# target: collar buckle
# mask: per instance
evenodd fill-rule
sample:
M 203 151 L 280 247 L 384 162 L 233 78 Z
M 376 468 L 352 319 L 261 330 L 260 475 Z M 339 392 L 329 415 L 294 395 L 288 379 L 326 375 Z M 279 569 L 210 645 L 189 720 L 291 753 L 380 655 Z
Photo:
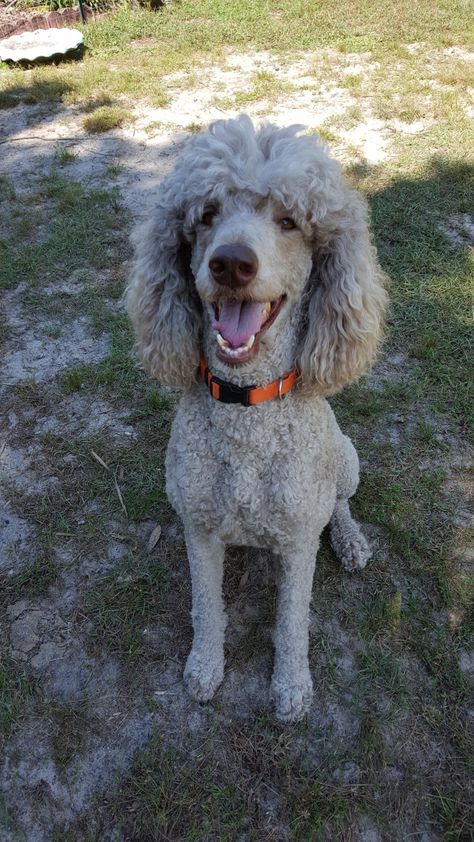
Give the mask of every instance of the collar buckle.
M 255 388 L 255 385 L 249 385 L 241 387 L 224 380 L 212 374 L 208 383 L 210 394 L 221 402 L 232 404 L 240 404 L 246 407 L 250 406 L 249 394 L 251 390 Z

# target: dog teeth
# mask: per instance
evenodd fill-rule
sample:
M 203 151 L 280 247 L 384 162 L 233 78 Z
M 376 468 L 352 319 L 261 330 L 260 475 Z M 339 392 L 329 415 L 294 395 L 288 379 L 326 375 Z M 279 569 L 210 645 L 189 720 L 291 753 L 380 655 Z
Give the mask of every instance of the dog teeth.
M 224 339 L 220 333 L 216 331 L 216 339 L 219 345 L 229 356 L 236 357 L 240 356 L 251 349 L 255 341 L 255 335 L 251 335 L 245 343 L 237 348 L 233 348 L 229 345 L 228 341 Z
M 229 347 L 229 343 L 224 339 L 220 333 L 221 332 L 216 332 L 216 338 L 218 343 L 220 347 L 224 349 L 228 349 Z
M 241 345 L 237 348 L 231 348 L 226 338 L 225 340 L 218 330 L 216 332 L 216 337 L 218 344 L 224 351 L 228 351 L 232 356 L 236 356 L 243 353 L 243 351 L 250 351 L 252 346 L 255 341 L 255 335 L 253 332 L 251 337 L 250 335 L 245 345 Z
M 271 302 L 265 302 L 263 309 L 263 313 L 266 315 L 268 315 L 271 309 Z

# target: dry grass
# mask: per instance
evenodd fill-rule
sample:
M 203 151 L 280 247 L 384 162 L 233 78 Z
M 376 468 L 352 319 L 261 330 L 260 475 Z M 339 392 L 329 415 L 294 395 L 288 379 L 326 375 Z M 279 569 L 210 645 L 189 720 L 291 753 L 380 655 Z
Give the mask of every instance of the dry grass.
M 91 134 L 95 134 L 109 131 L 122 126 L 127 123 L 133 121 L 133 114 L 120 106 L 107 106 L 105 105 L 98 108 L 84 118 L 83 123 L 84 129 Z

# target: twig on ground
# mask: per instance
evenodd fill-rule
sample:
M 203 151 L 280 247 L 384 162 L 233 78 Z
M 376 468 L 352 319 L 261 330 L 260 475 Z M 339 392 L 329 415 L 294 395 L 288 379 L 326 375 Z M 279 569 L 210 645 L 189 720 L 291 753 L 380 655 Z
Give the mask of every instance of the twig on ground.
M 99 463 L 103 467 L 109 472 L 110 472 L 110 468 L 108 466 L 100 456 L 93 450 L 90 451 L 92 455 Z
M 113 478 L 115 488 L 120 505 L 126 517 L 128 518 L 128 512 L 124 502 L 122 494 L 119 486 L 117 480 L 115 472 Z M 112 475 L 112 471 L 103 459 L 93 450 L 90 451 L 93 457 L 108 473 Z

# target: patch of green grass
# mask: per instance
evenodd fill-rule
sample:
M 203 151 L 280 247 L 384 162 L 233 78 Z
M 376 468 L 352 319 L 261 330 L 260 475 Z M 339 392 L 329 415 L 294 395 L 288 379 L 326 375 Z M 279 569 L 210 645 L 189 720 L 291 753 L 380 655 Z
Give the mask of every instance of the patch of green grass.
M 445 790 L 438 789 L 431 796 L 433 804 L 438 808 L 443 829 L 443 839 L 447 842 L 463 842 L 470 839 L 474 822 L 474 809 L 469 791 L 465 788 L 456 789 L 456 780 Z
M 130 122 L 133 118 L 132 113 L 124 108 L 119 106 L 101 106 L 84 118 L 83 123 L 84 129 L 91 134 L 106 132 Z
M 93 329 L 99 334 L 105 330 L 109 331 L 109 350 L 105 359 L 98 364 L 81 363 L 68 369 L 59 376 L 59 381 L 64 392 L 69 394 L 82 388 L 103 387 L 108 390 L 113 390 L 114 397 L 126 400 L 131 400 L 140 382 L 146 388 L 146 378 L 138 369 L 138 364 L 133 351 L 133 336 L 130 323 L 126 315 L 122 313 L 112 316 L 106 307 L 101 307 L 95 297 L 90 301 L 92 308 L 91 317 Z
M 363 378 L 357 385 L 349 387 L 342 394 L 330 399 L 342 423 L 346 422 L 364 424 L 375 421 L 395 407 L 407 409 L 415 403 L 423 393 L 415 373 L 406 375 L 400 382 L 388 379 L 381 384 L 380 388 L 372 388 L 367 378 Z
M 32 547 L 33 561 L 13 576 L 2 577 L 3 599 L 12 602 L 25 597 L 33 598 L 45 595 L 56 581 L 58 576 L 59 570 L 52 556 L 53 552 L 54 538 L 52 526 L 48 523 L 41 524 L 41 518 L 50 513 L 50 507 L 44 501 L 39 504 L 37 513 L 28 511 L 29 517 L 35 517 L 39 526 L 39 532 L 38 543 Z M 12 494 L 13 507 L 18 506 L 20 509 L 20 499 L 16 499 Z
M 89 635 L 91 642 L 101 647 L 106 646 L 110 651 L 135 658 L 142 651 L 144 646 L 143 632 L 147 623 L 153 623 L 166 609 L 166 595 L 168 588 L 168 576 L 164 565 L 155 558 L 140 558 L 129 556 L 112 571 L 104 576 L 84 597 L 84 614 L 93 623 Z
M 287 95 L 293 90 L 293 86 L 275 74 L 267 71 L 258 71 L 253 76 L 251 82 L 251 86 L 241 91 L 237 91 L 229 98 L 216 97 L 214 103 L 217 107 L 226 108 L 234 108 L 236 107 L 244 109 L 246 105 L 263 100 L 270 102 L 274 101 L 284 94 Z
M 196 134 L 204 130 L 204 125 L 201 123 L 196 122 L 192 122 L 185 127 L 185 130 L 192 134 Z
M 12 225 L 15 238 L 19 240 L 31 240 L 34 232 L 35 232 L 35 221 L 34 215 L 30 216 L 16 216 L 12 221 Z
M 0 347 L 5 343 L 7 338 L 8 338 L 10 332 L 8 326 L 4 323 L 0 323 Z
M 111 178 L 115 178 L 123 172 L 124 166 L 118 161 L 116 161 L 111 163 L 106 167 L 105 174 Z
M 80 110 L 87 114 L 91 114 L 101 108 L 108 107 L 112 107 L 116 104 L 110 96 L 106 95 L 102 95 L 100 96 L 95 96 L 80 103 Z
M 337 136 L 333 130 L 329 126 L 321 125 L 314 130 L 314 133 L 319 135 L 323 140 L 329 144 L 333 143 L 337 141 Z
M 85 703 L 74 702 L 62 703 L 55 700 L 48 700 L 45 704 L 44 713 L 52 724 L 52 758 L 59 773 L 63 773 L 72 761 L 78 758 L 85 747 L 88 739 L 97 729 L 97 722 L 88 709 Z
M 239 2 L 235 0 L 222 6 L 217 0 L 205 0 L 197 6 L 190 0 L 184 0 L 179 4 L 166 5 L 158 15 L 144 11 L 139 15 L 132 15 L 128 9 L 120 7 L 118 14 L 105 22 L 88 25 L 87 44 L 93 52 L 122 47 L 134 38 L 156 37 L 156 45 L 151 46 L 150 52 L 170 43 L 173 37 L 177 53 L 188 44 L 193 50 L 204 50 L 227 44 L 235 46 L 282 49 L 313 49 L 325 45 L 335 46 L 348 51 L 377 48 L 381 41 L 391 44 L 395 41 L 408 42 L 428 40 L 432 43 L 466 43 L 465 8 L 463 2 L 451 2 L 445 6 L 432 7 L 426 0 L 422 0 L 416 7 L 406 5 L 390 10 L 380 0 L 376 0 L 356 8 L 346 0 L 335 8 L 326 0 L 317 5 L 304 3 L 300 0 L 279 0 L 270 7 L 265 0 Z
M 239 785 L 221 769 L 216 768 L 210 757 L 211 749 L 206 745 L 194 759 L 175 750 L 163 748 L 160 733 L 155 733 L 150 740 L 148 748 L 137 758 L 130 776 L 108 800 L 109 813 L 120 822 L 127 837 L 143 840 L 161 839 L 179 839 L 191 842 L 209 838 L 217 838 L 229 842 L 239 837 L 246 827 L 246 804 Z
M 0 742 L 9 736 L 13 729 L 18 716 L 34 693 L 34 685 L 32 681 L 27 675 L 23 668 L 6 657 L 1 657 L 0 662 Z
M 251 49 L 273 49 L 286 56 L 297 50 L 320 50 L 328 47 L 345 53 L 372 50 L 375 56 L 384 59 L 394 56 L 403 63 L 415 62 L 399 45 L 418 41 L 440 46 L 466 43 L 466 9 L 464 0 L 453 0 L 435 7 L 426 0 L 421 0 L 414 6 L 406 3 L 389 11 L 381 0 L 375 0 L 358 7 L 346 0 L 334 8 L 328 0 L 315 4 L 304 3 L 300 0 L 280 0 L 270 5 L 267 0 L 233 2 L 223 5 L 217 0 L 205 0 L 197 6 L 192 0 L 182 0 L 178 3 L 165 3 L 159 11 L 141 9 L 121 3 L 113 14 L 102 20 L 90 21 L 84 31 L 87 50 L 81 63 L 68 63 L 57 68 L 39 67 L 32 71 L 31 81 L 26 82 L 23 71 L 10 71 L 0 83 L 0 105 L 10 107 L 19 102 L 69 102 L 124 95 L 133 100 L 143 98 L 158 106 L 166 105 L 170 91 L 180 84 L 165 78 L 170 74 L 181 70 L 186 85 L 203 62 L 208 64 L 211 56 L 219 58 L 228 47 L 243 51 Z M 356 73 L 345 80 L 353 92 L 357 91 Z M 456 72 L 446 73 L 446 84 L 455 79 Z M 463 68 L 461 81 L 467 72 Z
M 42 387 L 33 379 L 27 379 L 16 384 L 14 391 L 15 396 L 20 402 L 25 403 L 32 407 L 41 408 L 46 408 L 47 402 Z
M 410 123 L 418 119 L 429 119 L 431 115 L 431 101 L 432 89 L 426 77 L 426 68 L 418 56 L 414 55 L 395 58 L 391 63 L 391 85 L 386 85 L 386 70 L 387 56 L 382 53 L 380 67 L 375 69 L 371 75 L 370 90 L 370 100 L 374 114 L 380 119 L 389 121 L 396 118 L 404 122 Z
M 459 631 L 453 631 L 444 624 L 435 624 L 429 616 L 426 606 L 418 604 L 415 612 L 412 608 L 410 615 L 410 624 L 405 624 L 403 632 L 405 641 L 416 650 L 417 654 L 427 671 L 432 677 L 435 686 L 440 696 L 454 704 L 461 704 L 467 700 L 468 687 L 466 679 L 459 666 Z
M 119 445 L 105 433 L 92 437 L 83 436 L 77 440 L 58 436 L 42 437 L 43 452 L 48 455 L 61 482 L 61 492 L 52 492 L 49 500 L 19 499 L 26 515 L 35 520 L 42 529 L 46 529 L 49 520 L 52 531 L 67 532 L 70 514 L 83 506 L 86 501 L 100 501 L 103 514 L 124 515 L 123 505 L 130 521 L 141 521 L 147 518 L 171 514 L 164 487 L 164 456 L 171 420 L 172 404 L 164 398 L 149 406 L 147 392 L 138 398 L 134 424 L 138 438 Z M 72 474 L 63 458 L 74 456 L 74 471 Z M 95 458 L 94 453 L 106 464 L 107 469 Z
M 8 80 L 8 76 L 0 81 L 0 109 L 10 108 L 22 103 L 29 105 L 44 104 L 53 104 L 63 102 L 66 95 L 72 91 L 74 86 L 72 82 L 65 77 L 60 71 L 55 72 L 50 69 L 44 68 L 34 70 L 29 84 L 22 84 L 4 85 Z M 23 81 L 24 76 L 17 73 L 16 78 L 18 82 Z
M 395 699 L 399 706 L 406 698 L 406 691 L 404 687 L 397 655 L 386 646 L 376 643 L 368 643 L 359 654 L 357 659 L 358 675 L 358 682 L 365 690 L 365 694 L 373 698 L 376 691 L 386 694 L 391 699 Z
M 391 314 L 398 345 L 404 343 L 412 356 L 423 364 L 423 391 L 435 410 L 455 414 L 467 423 L 472 416 L 473 401 L 468 389 L 472 342 L 467 305 L 471 294 L 471 266 L 468 252 L 461 249 L 453 251 L 441 228 L 461 206 L 474 212 L 471 188 L 474 178 L 474 167 L 466 162 L 450 163 L 435 158 L 414 175 L 399 176 L 371 195 L 372 215 L 381 262 L 390 275 Z
M 153 387 L 147 391 L 142 405 L 137 407 L 132 410 L 129 419 L 131 423 L 147 418 L 160 417 L 168 419 L 175 407 L 176 403 L 176 399 L 173 395 L 158 388 Z
M 403 462 L 399 464 L 394 453 L 387 448 L 384 451 L 384 460 L 377 470 L 363 472 L 357 495 L 354 499 L 354 507 L 363 519 L 381 526 L 390 540 L 394 552 L 408 564 L 411 573 L 426 571 L 428 564 L 432 572 L 441 572 L 443 565 L 443 557 L 447 550 L 451 536 L 446 531 L 449 518 L 441 492 L 443 481 L 443 475 L 421 471 L 413 462 L 414 453 L 406 452 Z M 411 462 L 410 475 L 403 474 Z
M 337 758 L 320 760 L 318 769 L 305 767 L 305 758 L 294 755 L 294 737 L 304 735 L 291 728 L 282 729 L 263 715 L 241 727 L 231 726 L 227 733 L 229 747 L 225 753 L 219 750 L 219 742 L 212 735 L 200 740 L 198 751 L 189 752 L 163 747 L 161 733 L 152 735 L 147 750 L 138 756 L 127 778 L 107 801 L 106 811 L 100 830 L 119 823 L 126 837 L 148 840 L 168 838 L 196 841 L 216 838 L 231 842 L 245 833 L 252 839 L 279 838 L 279 831 L 283 826 L 288 838 L 297 842 L 348 838 L 358 811 L 365 802 L 364 791 L 357 787 L 341 786 L 331 778 Z M 271 812 L 262 807 L 270 798 Z
M 47 323 L 41 327 L 41 332 L 45 335 L 53 339 L 57 339 L 62 335 L 63 326 L 58 323 Z
M 16 199 L 16 193 L 14 187 L 9 178 L 5 176 L 0 176 L 0 202 L 6 201 L 6 200 L 10 201 Z
M 367 593 L 360 620 L 359 627 L 362 635 L 367 641 L 371 642 L 376 638 L 383 638 L 398 630 L 400 625 L 402 604 L 401 606 L 401 591 L 389 592 L 377 590 L 375 593 Z
M 41 180 L 39 189 L 28 197 L 28 204 L 23 199 L 7 209 L 0 204 L 0 225 L 5 231 L 9 231 L 12 208 L 20 214 L 19 223 L 24 219 L 31 240 L 18 243 L 13 235 L 5 240 L 0 263 L 0 289 L 10 289 L 25 280 L 31 287 L 48 277 L 66 276 L 79 267 L 89 266 L 95 269 L 112 268 L 121 264 L 123 244 L 123 230 L 126 218 L 115 190 L 87 190 L 78 182 L 62 178 L 54 169 L 50 176 Z M 38 203 L 42 204 L 43 212 L 42 221 L 47 231 L 47 236 L 36 239 L 29 223 L 31 209 Z
M 365 767 L 372 770 L 379 769 L 385 764 L 386 752 L 383 737 L 381 732 L 377 715 L 369 706 L 364 711 L 361 720 L 359 734 L 359 749 L 362 761 Z
M 79 391 L 82 387 L 84 377 L 81 373 L 83 368 L 79 366 L 73 369 L 68 369 L 65 373 L 61 375 L 60 381 L 65 394 L 71 394 L 74 392 Z M 85 365 L 85 371 L 88 371 L 88 367 Z
M 361 89 L 363 78 L 360 74 L 349 73 L 342 76 L 342 84 L 352 92 L 357 92 Z
M 343 791 L 338 791 L 338 787 L 329 785 L 318 773 L 308 776 L 300 791 L 294 794 L 294 801 L 290 808 L 290 839 L 296 842 L 305 842 L 309 840 L 316 842 L 326 839 L 342 839 L 350 828 L 352 811 L 350 801 Z
M 66 147 L 58 149 L 55 155 L 55 160 L 58 166 L 63 167 L 68 165 L 74 162 L 77 158 L 77 153 L 73 151 Z
M 14 829 L 14 825 L 8 810 L 6 806 L 5 801 L 4 795 L 0 793 L 0 828 L 3 828 L 8 831 L 12 832 Z

